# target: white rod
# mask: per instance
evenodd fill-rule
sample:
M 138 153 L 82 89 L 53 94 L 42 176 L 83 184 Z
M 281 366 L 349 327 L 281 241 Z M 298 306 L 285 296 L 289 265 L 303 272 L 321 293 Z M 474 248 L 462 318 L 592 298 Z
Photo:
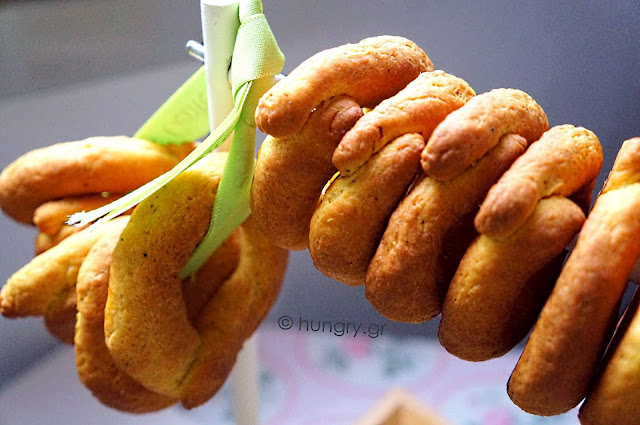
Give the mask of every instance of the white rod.
M 228 72 L 232 57 L 236 34 L 239 26 L 238 9 L 238 0 L 201 0 L 201 13 L 203 40 L 205 52 L 205 71 L 207 82 L 207 89 L 210 129 L 212 131 L 219 125 L 233 108 L 232 88 L 228 78 Z
M 238 10 L 238 0 L 201 0 L 201 14 L 203 38 L 205 53 L 205 71 L 207 82 L 207 88 L 210 130 L 213 131 L 223 120 L 233 108 L 233 102 L 231 85 L 228 78 L 228 72 L 231 61 L 235 39 L 239 25 Z M 257 346 L 255 335 L 247 341 L 238 355 L 236 363 L 230 375 L 233 398 L 233 406 L 236 425 L 258 425 L 258 399 Z

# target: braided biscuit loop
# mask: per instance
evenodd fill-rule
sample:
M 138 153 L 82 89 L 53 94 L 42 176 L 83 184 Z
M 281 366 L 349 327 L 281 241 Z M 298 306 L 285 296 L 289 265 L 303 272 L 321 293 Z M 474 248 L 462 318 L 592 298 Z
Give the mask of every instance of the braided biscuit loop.
M 333 163 L 342 175 L 348 175 L 354 172 L 372 156 L 388 143 L 403 134 L 410 133 L 417 133 L 427 140 L 435 128 L 449 114 L 463 105 L 476 94 L 466 81 L 441 71 L 423 72 L 394 96 L 384 100 L 355 124 L 344 136 L 333 155 Z
M 316 268 L 329 277 L 350 285 L 364 285 L 366 271 L 379 243 L 390 215 L 404 196 L 419 171 L 420 154 L 424 146 L 424 140 L 419 134 L 406 134 L 399 137 L 389 144 L 352 175 L 339 177 L 333 181 L 326 191 L 311 220 L 309 236 L 309 252 Z
M 465 253 L 446 294 L 439 326 L 439 339 L 442 346 L 455 356 L 469 361 L 482 361 L 501 356 L 509 351 L 524 338 L 533 325 L 556 280 L 565 256 L 564 248 L 584 223 L 584 214 L 578 206 L 567 198 L 555 196 L 541 200 L 523 225 L 506 237 L 498 239 L 480 234 Z
M 424 176 L 419 179 L 391 216 L 385 232 L 367 271 L 365 286 L 366 297 L 378 312 L 393 320 L 407 322 L 420 322 L 428 320 L 439 314 L 448 285 L 460 257 L 443 251 L 451 235 L 456 234 L 462 239 L 450 244 L 456 247 L 467 246 L 476 234 L 460 232 L 460 228 L 469 228 L 477 207 L 491 186 L 526 148 L 526 140 L 516 135 L 507 135 L 483 158 L 456 178 L 443 182 Z
M 32 225 L 35 208 L 48 201 L 73 196 L 88 194 L 99 194 L 103 192 L 125 193 L 135 189 L 175 166 L 193 147 L 192 143 L 169 147 L 161 146 L 144 140 L 120 136 L 118 137 L 96 137 L 74 142 L 60 143 L 31 151 L 19 158 L 4 169 L 0 175 L 0 207 L 8 215 L 18 221 Z
M 448 115 L 432 134 L 422 155 L 422 166 L 428 176 L 441 180 L 450 179 L 460 174 L 478 160 L 506 134 L 517 134 L 525 138 L 529 144 L 538 139 L 549 127 L 546 115 L 540 106 L 525 92 L 515 89 L 501 88 L 477 95 L 462 107 Z
M 345 96 L 339 96 L 322 102 L 311 114 L 301 130 L 293 134 L 277 138 L 268 135 L 260 147 L 251 189 L 251 205 L 252 215 L 261 229 L 272 241 L 275 245 L 292 250 L 306 249 L 308 242 L 309 224 L 323 188 L 336 171 L 331 159 L 336 146 L 345 133 L 363 114 L 361 107 L 351 99 Z
M 525 155 L 518 159 L 489 192 L 482 205 L 475 220 L 476 229 L 481 233 L 496 238 L 503 237 L 511 233 L 525 222 L 535 208 L 540 199 L 551 196 L 570 196 L 581 190 L 588 192 L 579 196 L 584 202 L 582 211 L 587 211 L 590 205 L 590 191 L 602 165 L 602 148 L 596 136 L 587 129 L 570 125 L 558 125 L 543 134 L 541 138 L 530 146 Z
M 370 108 L 399 91 L 422 72 L 434 70 L 433 65 L 425 53 L 414 43 L 406 38 L 393 36 L 380 36 L 365 39 L 356 44 L 348 44 L 320 52 L 306 60 L 272 88 L 260 99 L 255 114 L 255 120 L 259 130 L 276 137 L 280 137 L 292 134 L 300 130 L 315 107 L 325 100 L 340 95 L 348 95 L 361 106 Z
M 277 297 L 286 266 L 287 252 L 270 244 L 249 218 L 242 226 L 239 263 L 230 278 L 215 290 L 213 297 L 191 323 L 183 297 L 183 285 L 177 275 L 208 228 L 212 206 L 226 155 L 213 153 L 181 174 L 138 206 L 113 253 L 108 297 L 105 309 L 105 332 L 107 345 L 118 367 L 150 390 L 179 399 L 187 409 L 204 403 L 217 391 L 226 378 L 244 341 L 253 333 Z
M 74 343 L 77 370 L 79 378 L 83 383 L 101 403 L 119 410 L 132 413 L 144 413 L 159 410 L 176 403 L 176 399 L 151 392 L 120 370 L 114 363 L 105 344 L 104 329 L 104 310 L 108 289 L 109 270 L 111 263 L 111 255 L 123 229 L 114 229 L 103 234 L 86 256 L 78 272 L 77 287 L 77 300 L 78 312 Z
M 542 311 L 508 384 L 508 393 L 512 400 L 525 411 L 543 415 L 552 415 L 566 411 L 577 405 L 587 394 L 617 318 L 618 306 L 627 283 L 627 279 L 640 252 L 640 194 L 639 174 L 640 156 L 640 139 L 633 139 L 623 144 L 608 180 L 583 226 L 574 249 L 566 262 L 552 293 Z
M 70 302 L 75 296 L 75 287 L 79 269 L 88 252 L 105 232 L 109 232 L 114 228 L 119 229 L 123 227 L 126 217 L 121 217 L 94 228 L 88 228 L 68 237 L 57 245 L 38 256 L 12 275 L 0 291 L 0 313 L 7 317 L 44 316 L 48 329 L 53 331 L 54 335 L 64 342 L 72 343 L 75 323 L 75 302 Z

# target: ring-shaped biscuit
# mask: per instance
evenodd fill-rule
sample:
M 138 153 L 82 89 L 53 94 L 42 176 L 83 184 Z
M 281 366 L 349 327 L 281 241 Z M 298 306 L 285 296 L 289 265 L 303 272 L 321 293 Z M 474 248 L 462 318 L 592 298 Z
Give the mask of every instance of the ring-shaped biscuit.
M 361 107 L 349 97 L 339 96 L 328 100 L 318 106 L 311 114 L 301 130 L 293 134 L 279 138 L 267 136 L 260 147 L 251 189 L 251 205 L 252 215 L 264 233 L 278 246 L 292 250 L 307 249 L 310 221 L 324 187 L 336 171 L 331 159 L 336 146 L 345 133 L 363 114 Z
M 41 205 L 49 201 L 67 197 L 89 194 L 99 194 L 104 192 L 125 193 L 135 189 L 172 168 L 187 154 L 194 148 L 191 143 L 175 146 L 163 146 L 144 140 L 122 136 L 116 137 L 95 137 L 79 141 L 60 143 L 28 152 L 5 168 L 0 175 L 0 207 L 8 215 L 22 223 L 33 224 L 34 211 Z
M 482 361 L 501 356 L 510 350 L 525 337 L 533 325 L 557 278 L 565 255 L 563 250 L 584 223 L 584 215 L 579 207 L 567 198 L 555 196 L 540 201 L 525 223 L 507 237 L 497 239 L 481 234 L 466 251 L 446 294 L 439 326 L 439 339 L 442 346 L 455 356 L 469 361 Z
M 607 351 L 607 355 L 600 374 L 586 399 L 580 408 L 579 417 L 581 425 L 606 425 L 610 424 L 623 425 L 633 425 L 638 424 L 640 396 L 640 386 L 638 378 L 640 371 L 639 351 L 640 343 L 640 316 L 639 312 L 640 298 L 640 292 L 636 291 L 633 300 L 625 312 L 616 332 L 613 340 Z
M 564 266 L 552 293 L 542 311 L 508 384 L 508 392 L 513 402 L 527 412 L 542 415 L 553 415 L 569 410 L 578 404 L 587 394 L 617 319 L 619 303 L 627 284 L 627 279 L 640 252 L 640 182 L 640 139 L 632 139 L 623 144 L 609 177 L 585 222 L 574 248 Z
M 231 370 L 242 344 L 254 331 L 276 299 L 286 267 L 287 251 L 273 246 L 256 227 L 250 217 L 241 227 L 241 243 L 239 263 L 231 277 L 222 284 L 192 324 L 183 299 L 183 287 L 178 275 L 193 249 L 207 231 L 212 206 L 226 155 L 213 153 L 190 168 L 138 205 L 114 250 L 105 315 L 105 332 L 107 345 L 118 367 L 150 390 L 181 400 L 183 406 L 190 408 L 204 403 L 220 388 Z
M 439 181 L 423 175 L 392 214 L 382 239 L 367 271 L 365 285 L 367 298 L 378 312 L 393 320 L 407 322 L 420 322 L 428 320 L 439 314 L 449 282 L 456 270 L 445 270 L 445 264 L 456 263 L 461 259 L 442 251 L 452 233 L 460 233 L 456 228 L 473 228 L 466 222 L 472 220 L 477 208 L 489 189 L 513 162 L 526 148 L 526 140 L 516 135 L 507 135 L 486 155 L 474 165 L 455 178 L 447 181 Z M 474 232 L 453 244 L 467 246 L 475 236 Z
M 151 392 L 123 372 L 115 365 L 105 344 L 104 329 L 104 307 L 107 299 L 109 273 L 112 252 L 120 236 L 122 228 L 113 228 L 110 232 L 105 232 L 88 253 L 79 269 L 76 288 L 78 313 L 74 339 L 74 346 L 78 376 L 81 381 L 102 404 L 130 413 L 143 413 L 156 411 L 176 403 L 175 399 Z
M 331 183 L 322 198 L 311 220 L 309 235 L 309 252 L 316 268 L 329 277 L 352 286 L 364 284 L 367 268 L 377 248 L 390 216 L 418 174 L 420 167 L 420 154 L 424 146 L 424 139 L 418 134 L 406 134 L 397 138 L 385 147 L 354 173 L 348 176 L 340 176 Z
M 496 238 L 507 236 L 524 223 L 536 207 L 540 199 L 551 196 L 560 196 L 569 197 L 586 188 L 587 193 L 580 196 L 584 203 L 581 207 L 586 213 L 590 205 L 590 189 L 598 175 L 603 159 L 601 146 L 595 134 L 585 128 L 568 125 L 559 125 L 552 128 L 544 133 L 541 138 L 530 146 L 525 155 L 519 158 L 497 183 L 490 190 L 482 204 L 475 220 L 476 229 L 481 233 Z

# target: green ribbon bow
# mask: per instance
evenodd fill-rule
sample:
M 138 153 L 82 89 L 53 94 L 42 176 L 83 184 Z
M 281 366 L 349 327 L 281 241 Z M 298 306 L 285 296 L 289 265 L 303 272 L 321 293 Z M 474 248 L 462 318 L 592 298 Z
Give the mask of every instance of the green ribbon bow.
M 209 230 L 180 273 L 180 277 L 184 278 L 194 273 L 222 243 L 250 214 L 250 188 L 254 170 L 255 130 L 254 114 L 259 99 L 274 83 L 274 77 L 280 73 L 284 64 L 284 56 L 280 50 L 264 15 L 261 0 L 241 0 L 239 6 L 239 25 L 233 52 L 230 74 L 234 104 L 233 109 L 218 127 L 191 153 L 171 170 L 110 204 L 87 213 L 80 213 L 71 217 L 68 223 L 82 225 L 98 220 L 96 224 L 112 219 L 145 199 L 189 167 L 217 148 L 233 134 L 233 140 L 217 192 L 213 208 Z M 163 144 L 170 143 L 179 143 L 200 138 L 209 130 L 206 103 L 206 81 L 202 67 L 178 89 L 139 130 L 135 136 Z

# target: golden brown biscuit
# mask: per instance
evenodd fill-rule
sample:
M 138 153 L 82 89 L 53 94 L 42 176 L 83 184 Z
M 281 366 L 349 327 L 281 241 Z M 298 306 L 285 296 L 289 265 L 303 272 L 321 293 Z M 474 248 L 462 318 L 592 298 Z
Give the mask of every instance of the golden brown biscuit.
M 105 344 L 104 327 L 104 307 L 107 300 L 109 272 L 113 250 L 118 240 L 122 229 L 112 228 L 110 232 L 103 234 L 86 256 L 78 272 L 77 289 L 77 304 L 78 308 L 77 323 L 75 327 L 75 347 L 76 365 L 79 378 L 98 400 L 105 405 L 123 411 L 133 413 L 143 413 L 155 411 L 176 403 L 177 399 L 168 397 L 151 392 L 117 368 Z
M 549 299 L 545 305 L 508 384 L 508 392 L 512 400 L 525 411 L 542 415 L 552 415 L 566 411 L 577 405 L 586 395 L 612 331 L 611 324 L 617 320 L 618 306 L 634 263 L 640 254 L 640 185 L 638 181 L 640 162 L 640 138 L 624 142 L 609 178 L 588 217 Z
M 616 330 L 614 341 L 608 349 L 606 361 L 603 370 L 579 411 L 580 423 L 584 425 L 636 425 L 640 419 L 640 361 L 640 314 L 638 314 L 638 307 L 640 303 L 640 292 L 636 291 L 633 301 L 625 313 L 620 324 Z
M 124 216 L 95 227 L 90 227 L 69 237 L 51 249 L 38 256 L 11 276 L 0 292 L 0 313 L 7 317 L 30 316 L 45 316 L 51 307 L 60 303 L 64 304 L 68 298 L 70 292 L 75 291 L 75 286 L 78 270 L 83 260 L 91 248 L 104 232 L 113 227 L 123 226 Z
M 252 334 L 277 297 L 286 266 L 287 252 L 272 245 L 255 227 L 250 218 L 243 224 L 240 260 L 237 268 L 228 280 L 215 292 L 215 296 L 203 308 L 195 323 L 191 324 L 182 295 L 182 285 L 178 273 L 208 228 L 212 205 L 226 156 L 222 154 L 211 154 L 183 173 L 137 206 L 114 251 L 105 316 L 105 333 L 109 349 L 117 365 L 141 384 L 153 391 L 180 399 L 186 408 L 194 407 L 208 400 L 221 386 L 231 369 L 242 343 Z
M 602 148 L 595 134 L 584 128 L 567 125 L 561 125 L 554 127 L 543 134 L 541 138 L 530 146 L 525 155 L 519 158 L 489 192 L 481 207 L 475 220 L 476 227 L 479 232 L 492 237 L 505 237 L 524 223 L 533 211 L 541 198 L 552 196 L 570 196 L 584 187 L 591 188 L 600 170 L 602 163 Z M 588 208 L 591 199 L 585 193 L 584 207 Z
M 417 182 L 392 215 L 377 251 L 368 268 L 365 285 L 367 298 L 380 313 L 393 320 L 408 322 L 420 322 L 428 320 L 440 313 L 441 307 L 451 275 L 445 276 L 443 272 L 445 261 L 441 256 L 445 236 L 456 226 L 466 226 L 461 220 L 465 218 L 470 219 L 491 186 L 526 148 L 526 140 L 519 136 L 510 135 L 503 138 L 500 143 L 472 167 L 454 179 L 442 182 L 426 177 Z
M 419 134 L 406 134 L 397 138 L 369 160 L 365 165 L 349 176 L 339 177 L 331 183 L 312 217 L 309 236 L 309 251 L 316 268 L 329 277 L 350 285 L 364 285 L 366 271 L 380 241 L 390 215 L 404 196 L 408 188 L 418 174 L 420 162 L 420 154 L 424 146 L 424 140 Z
M 423 72 L 397 94 L 383 101 L 354 125 L 344 136 L 333 155 L 333 163 L 342 175 L 352 174 L 371 157 L 389 142 L 406 133 L 418 133 L 427 141 L 435 127 L 450 113 L 465 104 L 476 93 L 465 81 L 442 71 Z
M 450 353 L 466 360 L 481 361 L 500 356 L 512 349 L 527 333 L 533 325 L 541 308 L 557 278 L 558 267 L 552 266 L 550 273 L 542 269 L 561 254 L 560 263 L 564 257 L 564 248 L 579 230 L 584 220 L 584 215 L 578 205 L 563 197 L 550 197 L 540 201 L 525 222 L 507 237 L 497 239 L 481 234 L 466 251 L 445 297 L 439 329 L 439 341 Z
M 191 143 L 169 148 L 143 140 L 120 136 L 118 137 L 96 137 L 74 142 L 61 143 L 28 152 L 5 168 L 0 175 L 0 207 L 8 215 L 18 221 L 32 225 L 34 212 L 38 206 L 55 199 L 92 193 L 97 194 L 104 192 L 125 193 L 136 188 L 169 170 L 194 148 Z
M 546 115 L 540 106 L 527 94 L 519 90 L 502 88 L 490 91 L 476 96 L 459 109 L 448 115 L 432 134 L 422 155 L 422 166 L 428 176 L 442 180 L 450 179 L 458 175 L 478 160 L 506 134 L 517 134 L 523 137 L 530 143 L 538 139 L 549 128 Z
M 397 93 L 422 72 L 433 70 L 433 65 L 425 53 L 415 43 L 402 37 L 380 36 L 365 39 L 356 44 L 349 44 L 326 50 L 316 54 L 303 62 L 285 78 L 279 82 L 261 98 L 255 113 L 255 121 L 260 130 L 275 137 L 281 137 L 295 133 L 302 128 L 312 110 L 324 100 L 341 95 L 348 95 L 361 106 L 371 108 L 381 101 Z
M 363 115 L 360 106 L 348 97 L 341 96 L 324 101 L 311 115 L 300 131 L 291 135 L 278 138 L 268 136 L 262 144 L 259 152 L 251 189 L 251 208 L 254 219 L 264 233 L 278 246 L 293 250 L 305 249 L 307 247 L 310 221 L 322 191 L 327 182 L 337 171 L 331 161 L 334 150 L 342 136 Z

